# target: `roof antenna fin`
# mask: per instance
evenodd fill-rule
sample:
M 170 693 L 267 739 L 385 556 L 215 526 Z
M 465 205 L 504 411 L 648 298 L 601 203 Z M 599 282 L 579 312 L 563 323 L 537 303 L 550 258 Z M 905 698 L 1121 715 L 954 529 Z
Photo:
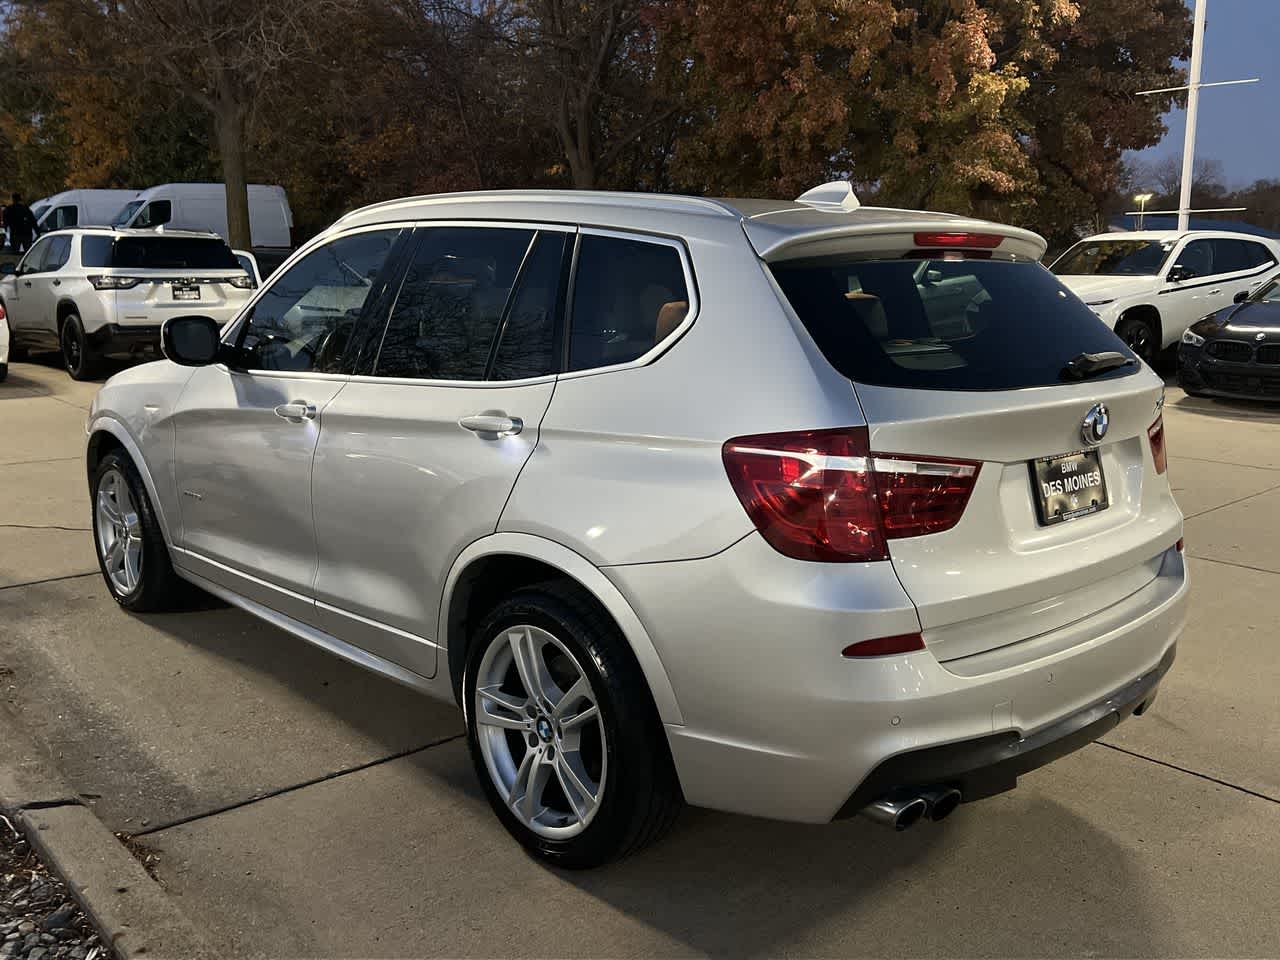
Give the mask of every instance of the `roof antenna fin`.
M 851 185 L 847 180 L 836 180 L 815 187 L 805 192 L 796 198 L 796 202 L 824 209 L 837 208 L 844 211 L 856 210 L 860 205 Z

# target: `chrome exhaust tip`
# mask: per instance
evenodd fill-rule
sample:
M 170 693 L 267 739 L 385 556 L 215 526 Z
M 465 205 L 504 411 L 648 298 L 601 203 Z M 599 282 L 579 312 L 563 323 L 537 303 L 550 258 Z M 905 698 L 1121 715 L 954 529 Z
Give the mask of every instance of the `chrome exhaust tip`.
M 936 787 L 921 792 L 920 796 L 928 803 L 928 818 L 935 822 L 941 821 L 951 814 L 961 804 L 962 794 L 958 789 L 951 787 Z
M 860 812 L 871 820 L 900 832 L 912 826 L 928 813 L 929 805 L 922 796 L 905 796 L 903 797 L 886 797 L 876 801 L 863 808 Z

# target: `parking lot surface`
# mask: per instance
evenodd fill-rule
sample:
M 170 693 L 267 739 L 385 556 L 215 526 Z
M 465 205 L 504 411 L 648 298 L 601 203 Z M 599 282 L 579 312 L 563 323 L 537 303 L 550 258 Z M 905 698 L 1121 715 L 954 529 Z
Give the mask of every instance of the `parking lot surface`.
M 101 583 L 93 554 L 82 454 L 84 418 L 96 384 L 76 384 L 52 366 L 14 364 L 0 394 L 0 694 L 110 829 L 136 835 L 159 856 L 159 879 L 226 956 L 598 956 L 791 955 L 818 956 L 1274 956 L 1280 939 L 1280 735 L 1275 692 L 1280 686 L 1280 409 L 1187 399 L 1171 387 L 1165 416 L 1173 484 L 1184 511 L 1193 582 L 1190 621 L 1155 707 L 1084 750 L 1022 779 L 1019 789 L 898 836 L 864 820 L 801 827 L 689 809 L 664 843 L 628 861 L 586 875 L 551 871 L 526 858 L 493 818 L 471 773 L 459 712 L 360 671 L 213 600 L 189 613 L 132 617 L 115 607 Z

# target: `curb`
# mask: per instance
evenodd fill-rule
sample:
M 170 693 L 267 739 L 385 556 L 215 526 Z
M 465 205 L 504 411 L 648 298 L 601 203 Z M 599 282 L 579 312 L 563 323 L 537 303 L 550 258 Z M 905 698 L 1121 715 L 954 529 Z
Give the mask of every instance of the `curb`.
M 0 767 L 0 812 L 13 819 L 46 863 L 63 880 L 102 938 L 122 960 L 214 960 L 218 955 L 134 857 L 68 787 L 50 760 L 35 746 L 10 711 L 0 705 L 0 741 L 6 748 Z

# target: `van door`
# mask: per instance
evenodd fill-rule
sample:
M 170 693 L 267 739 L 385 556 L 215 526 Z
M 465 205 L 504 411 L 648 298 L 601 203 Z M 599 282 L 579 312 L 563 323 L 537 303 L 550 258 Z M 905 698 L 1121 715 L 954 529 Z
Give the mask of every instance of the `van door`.
M 182 567 L 296 619 L 311 623 L 314 606 L 311 594 L 316 562 L 311 484 L 312 457 L 331 402 L 346 385 L 352 336 L 367 309 L 372 309 L 390 283 L 394 247 L 403 231 L 385 228 L 346 235 L 319 246 L 267 286 L 229 337 L 238 357 L 235 370 L 221 364 L 196 369 L 175 409 L 175 470 L 181 525 L 175 558 Z
M 437 625 L 445 576 L 467 544 L 493 533 L 516 478 L 537 443 L 539 426 L 554 391 L 563 269 L 572 234 L 568 227 L 499 227 L 445 226 L 419 228 L 414 253 L 382 339 L 326 411 L 312 479 L 318 564 L 315 592 L 319 627 L 426 678 L 435 675 Z

